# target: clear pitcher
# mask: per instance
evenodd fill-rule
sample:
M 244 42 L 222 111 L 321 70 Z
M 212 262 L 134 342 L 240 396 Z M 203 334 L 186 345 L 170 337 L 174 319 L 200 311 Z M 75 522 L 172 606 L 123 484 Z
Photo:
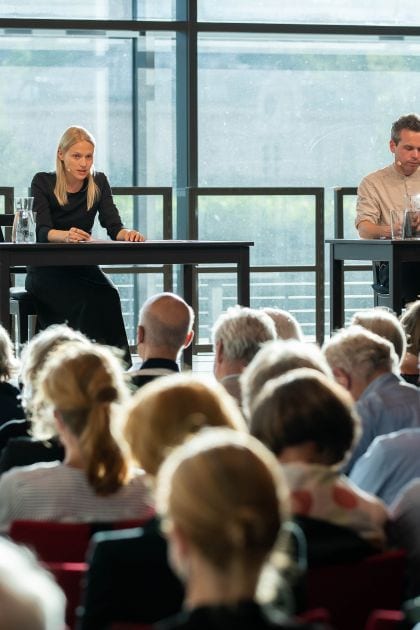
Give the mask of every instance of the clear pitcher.
M 36 243 L 36 223 L 34 214 L 32 210 L 33 204 L 33 197 L 17 197 L 15 200 L 15 213 L 12 231 L 12 241 L 16 243 Z

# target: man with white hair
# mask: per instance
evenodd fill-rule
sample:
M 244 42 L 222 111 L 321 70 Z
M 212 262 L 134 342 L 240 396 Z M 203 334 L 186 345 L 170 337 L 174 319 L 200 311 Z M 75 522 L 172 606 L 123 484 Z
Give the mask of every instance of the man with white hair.
M 137 333 L 137 346 L 139 356 L 143 361 L 139 369 L 130 372 L 131 379 L 134 385 L 139 387 L 159 376 L 179 372 L 178 360 L 182 350 L 191 344 L 193 337 L 194 311 L 181 297 L 169 292 L 163 292 L 149 298 L 143 305 L 139 314 L 139 321 Z
M 235 306 L 229 309 L 218 317 L 213 328 L 213 348 L 215 353 L 214 366 L 214 374 L 216 378 L 235 399 L 240 403 L 240 395 L 239 378 L 241 373 L 257 353 L 263 343 L 277 338 L 275 325 L 271 317 L 262 311 L 246 307 Z
M 393 346 L 389 341 L 359 326 L 352 326 L 340 331 L 324 344 L 323 350 L 336 380 L 350 392 L 356 402 L 356 407 L 362 421 L 362 435 L 345 470 L 349 472 L 357 459 L 363 455 L 372 441 L 378 436 L 403 429 L 420 427 L 420 390 L 402 380 L 398 373 L 398 359 Z

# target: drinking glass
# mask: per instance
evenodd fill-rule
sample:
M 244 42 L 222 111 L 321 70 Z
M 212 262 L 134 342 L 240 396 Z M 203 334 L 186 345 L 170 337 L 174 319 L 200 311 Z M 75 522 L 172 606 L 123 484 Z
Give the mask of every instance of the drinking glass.
M 405 216 L 404 210 L 390 210 L 391 222 L 391 238 L 394 240 L 400 240 L 404 238 L 403 231 Z
M 15 200 L 15 213 L 12 231 L 12 241 L 16 243 L 36 243 L 36 226 L 34 213 L 32 212 L 33 202 L 33 197 L 17 197 Z
M 403 239 L 420 239 L 420 207 L 416 210 L 412 205 L 412 209 L 408 209 L 405 211 L 404 222 Z

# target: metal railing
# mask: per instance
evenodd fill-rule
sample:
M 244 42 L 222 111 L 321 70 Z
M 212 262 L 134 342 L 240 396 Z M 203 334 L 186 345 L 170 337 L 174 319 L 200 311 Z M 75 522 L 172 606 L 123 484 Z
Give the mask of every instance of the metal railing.
M 315 322 L 316 338 L 319 343 L 323 342 L 325 325 L 324 290 L 324 189 L 319 187 L 188 187 L 189 233 L 189 239 L 198 239 L 200 235 L 199 222 L 200 217 L 199 208 L 199 197 L 208 197 L 279 196 L 313 196 L 315 201 L 314 207 L 315 211 L 314 221 L 315 225 L 315 259 L 313 264 L 307 265 L 289 265 L 251 266 L 251 273 L 263 273 L 272 274 L 288 272 L 313 272 L 315 276 Z M 226 273 L 230 269 L 226 267 L 208 268 L 201 266 L 196 270 L 197 274 L 210 273 Z M 210 351 L 211 346 L 204 344 L 195 344 L 194 350 Z M 197 303 L 192 305 L 196 313 L 200 314 Z M 194 292 L 196 300 L 198 295 L 197 288 Z M 248 239 L 253 241 L 252 234 Z

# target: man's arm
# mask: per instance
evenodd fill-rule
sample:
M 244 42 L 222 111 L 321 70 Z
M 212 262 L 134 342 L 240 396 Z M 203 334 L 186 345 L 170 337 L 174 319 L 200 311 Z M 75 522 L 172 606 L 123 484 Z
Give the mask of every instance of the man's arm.
M 360 237 L 366 239 L 391 238 L 391 227 L 388 225 L 379 225 L 372 222 L 368 220 L 361 220 L 357 227 Z

